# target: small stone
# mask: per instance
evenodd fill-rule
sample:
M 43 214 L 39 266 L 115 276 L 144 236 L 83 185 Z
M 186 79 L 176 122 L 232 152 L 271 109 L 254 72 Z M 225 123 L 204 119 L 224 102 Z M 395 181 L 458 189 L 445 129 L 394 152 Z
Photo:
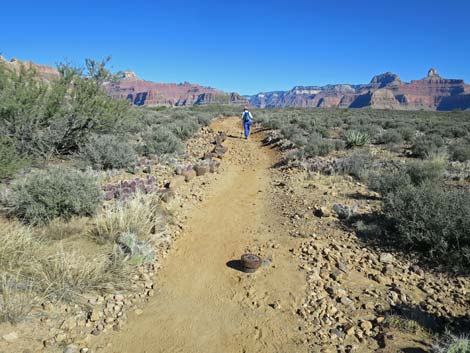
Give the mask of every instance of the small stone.
M 115 301 L 118 302 L 122 302 L 124 300 L 124 296 L 121 294 L 116 294 L 114 297 Z
M 144 311 L 141 309 L 137 309 L 133 312 L 138 316 L 142 315 Z
M 383 317 L 377 317 L 376 320 L 377 324 L 380 324 L 384 322 L 385 318 Z
M 101 317 L 102 315 L 101 311 L 95 308 L 91 311 L 89 318 L 90 321 L 94 322 L 98 321 Z
M 2 339 L 9 343 L 11 343 L 17 340 L 18 338 L 18 334 L 15 332 L 11 332 L 2 336 Z
M 62 333 L 58 333 L 54 338 L 55 338 L 55 342 L 60 343 L 66 340 L 67 337 L 66 334 Z
M 78 347 L 74 345 L 68 345 L 63 349 L 63 353 L 78 353 L 79 351 L 78 352 Z
M 394 258 L 392 254 L 388 253 L 381 253 L 379 259 L 380 262 L 387 264 L 392 263 L 394 260 Z
M 326 207 L 322 206 L 315 206 L 314 209 L 314 215 L 321 218 L 323 217 L 327 217 L 331 216 L 331 212 Z
M 80 349 L 80 353 L 89 353 L 90 352 L 89 348 L 85 347 L 84 347 Z
M 365 331 L 370 331 L 373 327 L 372 323 L 369 321 L 365 320 L 360 323 L 360 327 Z

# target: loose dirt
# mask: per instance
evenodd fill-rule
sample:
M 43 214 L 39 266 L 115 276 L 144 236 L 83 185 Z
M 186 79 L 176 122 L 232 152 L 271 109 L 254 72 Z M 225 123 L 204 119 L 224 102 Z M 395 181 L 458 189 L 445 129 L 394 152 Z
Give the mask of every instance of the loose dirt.
M 262 133 L 254 133 L 248 141 L 240 137 L 241 123 L 237 118 L 218 120 L 211 126 L 214 130 L 224 131 L 229 137 L 225 143 L 229 150 L 223 161 L 223 170 L 217 179 L 212 182 L 203 201 L 189 211 L 183 234 L 179 237 L 157 276 L 156 292 L 141 315 L 131 314 L 127 326 L 121 331 L 103 337 L 100 346 L 109 353 L 150 353 L 165 352 L 204 353 L 302 352 L 306 351 L 299 328 L 300 322 L 296 310 L 304 300 L 306 287 L 305 275 L 299 271 L 299 265 L 288 251 L 294 239 L 283 231 L 282 218 L 272 191 L 274 187 L 272 166 L 277 160 L 275 152 L 261 144 Z M 252 275 L 239 271 L 237 261 L 244 252 L 251 251 L 260 253 L 259 249 L 263 249 L 264 266 Z

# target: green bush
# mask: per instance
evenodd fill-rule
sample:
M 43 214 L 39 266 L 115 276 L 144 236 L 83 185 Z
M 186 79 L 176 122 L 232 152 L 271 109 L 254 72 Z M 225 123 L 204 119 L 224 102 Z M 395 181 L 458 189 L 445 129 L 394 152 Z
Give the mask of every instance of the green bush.
M 354 130 L 347 130 L 344 134 L 344 138 L 346 142 L 347 147 L 364 146 L 364 145 L 369 143 L 370 141 L 370 137 L 368 133 L 362 131 Z
M 80 158 L 95 169 L 115 169 L 131 167 L 136 165 L 138 157 L 134 149 L 129 143 L 125 142 L 114 136 L 108 135 L 93 135 L 85 145 L 80 149 Z
M 449 146 L 449 150 L 450 158 L 455 161 L 465 162 L 466 161 L 470 160 L 470 137 L 465 138 L 467 139 L 462 139 L 457 142 L 452 144 Z
M 85 70 L 62 64 L 58 66 L 59 77 L 45 84 L 35 71 L 24 66 L 17 72 L 9 71 L 4 65 L 0 65 L 0 133 L 14 141 L 17 151 L 22 155 L 38 157 L 47 157 L 53 155 L 67 155 L 77 152 L 80 145 L 84 144 L 91 133 L 110 133 L 124 129 L 131 117 L 127 101 L 113 99 L 108 96 L 103 88 L 103 83 L 117 78 L 106 69 L 107 60 L 100 62 L 86 59 Z
M 164 127 L 157 127 L 152 128 L 146 132 L 142 135 L 143 143 L 140 147 L 141 152 L 145 155 L 150 155 L 155 154 L 159 155 L 164 154 L 169 154 L 180 153 L 184 151 L 185 147 L 181 139 L 176 136 L 173 132 Z
M 397 129 L 397 130 L 405 141 L 409 142 L 413 140 L 415 136 L 416 132 L 417 131 L 413 128 L 408 126 L 404 126 Z
M 23 168 L 28 165 L 28 161 L 24 158 L 22 158 L 17 154 L 16 149 L 11 140 L 4 137 L 0 137 L 0 179 L 10 178 L 19 170 Z
M 403 138 L 400 132 L 394 129 L 389 129 L 377 137 L 376 142 L 379 144 L 399 144 L 403 142 Z
M 367 151 L 358 151 L 353 153 L 349 156 L 341 160 L 339 164 L 340 169 L 340 173 L 350 175 L 360 179 L 367 178 L 370 171 L 375 160 L 374 156 Z
M 425 158 L 429 156 L 437 153 L 442 152 L 445 146 L 445 142 L 443 138 L 438 135 L 433 134 L 429 135 L 426 135 L 416 138 L 414 145 L 412 147 L 412 151 L 414 155 L 420 158 Z
M 384 199 L 384 214 L 392 223 L 394 231 L 389 232 L 389 236 L 401 246 L 424 253 L 428 259 L 459 269 L 467 269 L 470 264 L 470 217 L 470 194 L 464 190 L 444 190 L 439 183 L 431 182 L 426 182 L 416 186 L 410 184 L 404 185 L 395 191 L 387 194 Z
M 74 215 L 83 216 L 92 215 L 96 210 L 101 198 L 102 194 L 99 184 L 96 178 L 75 169 L 56 166 L 45 170 L 35 170 L 21 179 L 16 180 L 12 182 L 10 190 L 6 198 L 6 204 L 9 210 L 10 215 L 14 216 L 26 223 L 39 224 L 43 224 L 48 222 L 55 218 L 61 217 L 67 219 Z
M 441 341 L 434 345 L 432 351 L 434 353 L 470 353 L 470 339 L 466 336 L 463 335 L 459 337 L 448 334 L 446 334 L 443 339 L 439 340 Z
M 428 160 L 424 161 L 414 161 L 399 167 L 395 170 L 392 171 L 388 170 L 379 173 L 375 172 L 370 173 L 368 180 L 368 184 L 371 189 L 378 192 L 383 196 L 395 192 L 401 188 L 409 185 L 418 186 L 427 182 L 440 182 L 444 175 L 445 169 L 445 163 L 439 160 Z
M 446 165 L 443 161 L 435 159 L 436 160 L 416 161 L 409 163 L 406 167 L 406 173 L 409 175 L 411 183 L 415 185 L 419 185 L 425 182 L 436 182 L 443 178 L 445 170 Z

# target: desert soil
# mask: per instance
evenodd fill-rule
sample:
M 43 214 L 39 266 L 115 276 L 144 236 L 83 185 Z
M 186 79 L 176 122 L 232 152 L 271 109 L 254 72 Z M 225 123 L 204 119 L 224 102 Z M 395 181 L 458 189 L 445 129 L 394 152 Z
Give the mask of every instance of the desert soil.
M 223 119 L 214 123 L 212 129 L 225 132 L 230 136 L 224 144 L 230 149 L 223 161 L 223 170 L 217 180 L 213 181 L 203 201 L 189 211 L 184 231 L 174 245 L 156 279 L 156 293 L 139 316 L 135 313 L 130 315 L 129 322 L 122 331 L 106 335 L 99 344 L 107 353 L 135 353 L 180 352 L 184 353 L 277 352 L 305 352 L 306 348 L 299 330 L 300 320 L 296 311 L 304 299 L 306 287 L 305 275 L 299 271 L 299 265 L 288 251 L 295 240 L 283 231 L 282 219 L 271 192 L 274 187 L 272 166 L 277 160 L 276 153 L 261 144 L 262 134 L 254 133 L 249 140 L 241 139 L 239 119 Z M 260 253 L 264 259 L 263 267 L 253 274 L 247 274 L 238 270 L 236 260 L 247 251 Z
M 282 152 L 263 144 L 264 132 L 255 132 L 249 140 L 242 139 L 239 118 L 228 118 L 215 121 L 211 126 L 214 131 L 225 132 L 229 137 L 224 143 L 228 148 L 218 175 L 207 175 L 185 184 L 169 207 L 182 231 L 178 236 L 157 274 L 154 294 L 143 308 L 131 312 L 122 329 L 100 335 L 92 341 L 92 352 L 123 353 L 212 353 L 236 353 L 371 352 L 428 352 L 437 331 L 458 323 L 467 312 L 470 304 L 470 281 L 467 277 L 447 275 L 422 266 L 410 254 L 396 253 L 359 237 L 353 229 L 333 211 L 335 203 L 347 206 L 360 216 L 366 216 L 380 207 L 380 199 L 364 185 L 349 177 L 319 175 L 280 164 Z M 252 275 L 237 270 L 236 261 L 245 252 L 258 253 L 264 260 L 264 266 Z

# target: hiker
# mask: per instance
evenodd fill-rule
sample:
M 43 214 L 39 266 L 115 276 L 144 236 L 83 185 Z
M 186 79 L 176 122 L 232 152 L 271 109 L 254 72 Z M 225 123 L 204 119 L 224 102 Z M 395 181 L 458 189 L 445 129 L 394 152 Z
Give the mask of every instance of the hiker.
M 248 138 L 250 134 L 250 127 L 252 123 L 253 117 L 251 113 L 248 109 L 249 108 L 245 106 L 241 117 L 243 122 L 245 139 L 249 139 Z

